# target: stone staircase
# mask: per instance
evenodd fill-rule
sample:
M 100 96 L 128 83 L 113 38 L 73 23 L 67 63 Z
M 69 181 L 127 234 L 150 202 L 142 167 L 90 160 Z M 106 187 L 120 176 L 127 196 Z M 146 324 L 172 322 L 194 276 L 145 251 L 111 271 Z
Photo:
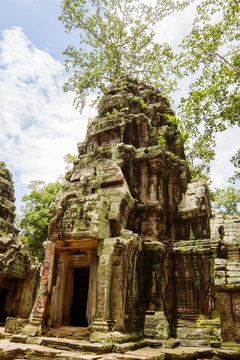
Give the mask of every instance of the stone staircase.
M 140 341 L 134 342 L 106 344 L 96 343 L 91 343 L 86 340 L 80 340 L 64 338 L 48 337 L 30 337 L 23 335 L 13 335 L 1 332 L 0 335 L 0 360 L 24 360 L 29 359 L 40 360 L 47 360 L 51 359 L 58 360 L 148 360 L 194 360 L 207 359 L 222 360 L 227 359 L 240 360 L 240 345 L 232 344 L 222 344 L 222 348 L 216 348 L 208 346 L 201 346 L 201 344 L 194 346 L 194 342 L 186 344 L 181 341 L 174 339 L 164 340 L 148 339 L 144 339 Z

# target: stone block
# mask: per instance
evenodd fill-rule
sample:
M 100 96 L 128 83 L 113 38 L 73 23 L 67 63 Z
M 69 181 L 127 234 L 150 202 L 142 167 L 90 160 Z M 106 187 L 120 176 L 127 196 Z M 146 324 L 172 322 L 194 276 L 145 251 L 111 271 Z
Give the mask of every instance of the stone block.
M 17 334 L 21 333 L 22 329 L 29 323 L 29 320 L 25 319 L 9 317 L 6 319 L 5 330 L 6 333 Z
M 27 345 L 28 344 L 40 345 L 43 344 L 43 338 L 39 337 L 35 337 L 29 336 L 26 341 Z
M 169 328 L 169 324 L 166 318 L 162 312 L 156 312 L 152 315 L 145 315 L 145 321 L 144 332 L 146 337 L 153 337 L 157 339 L 164 340 L 168 339 L 170 333 Z
M 236 284 L 240 285 L 240 278 L 238 275 L 237 277 L 231 276 L 232 277 L 227 277 L 227 283 L 230 284 Z

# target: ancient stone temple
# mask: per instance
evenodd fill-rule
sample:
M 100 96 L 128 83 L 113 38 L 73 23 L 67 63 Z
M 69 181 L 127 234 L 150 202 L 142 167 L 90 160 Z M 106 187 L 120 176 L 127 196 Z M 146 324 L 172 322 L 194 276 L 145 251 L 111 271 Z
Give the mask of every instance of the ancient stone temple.
M 5 324 L 7 317 L 14 317 L 27 319 L 31 312 L 34 303 L 39 277 L 40 264 L 29 255 L 17 237 L 17 232 L 13 224 L 15 207 L 14 202 L 14 195 L 13 184 L 11 175 L 4 162 L 0 162 L 0 322 Z M 21 321 L 17 319 L 11 327 L 11 331 L 20 330 L 19 325 Z M 9 319 L 8 328 L 12 320 Z M 26 319 L 22 322 L 26 326 Z
M 89 123 L 85 142 L 78 144 L 79 155 L 72 170 L 66 174 L 66 180 L 51 208 L 52 214 L 39 293 L 30 318 L 30 324 L 24 328 L 23 334 L 38 335 L 42 328 L 52 328 L 60 326 L 87 327 L 91 330 L 90 342 L 116 341 L 120 342 L 144 337 L 158 339 L 178 338 L 185 346 L 196 340 L 204 344 L 220 341 L 221 333 L 228 341 L 229 335 L 221 305 L 227 297 L 229 303 L 234 298 L 238 310 L 239 279 L 230 290 L 226 275 L 215 283 L 214 272 L 220 278 L 220 272 L 236 271 L 239 260 L 239 231 L 233 248 L 224 246 L 224 225 L 211 225 L 217 234 L 210 238 L 210 221 L 211 213 L 207 186 L 203 180 L 191 180 L 184 153 L 182 138 L 174 119 L 168 100 L 155 88 L 123 76 L 109 87 L 98 104 L 98 116 Z M 231 328 L 240 325 L 237 311 Z M 233 340 L 237 341 L 237 331 Z

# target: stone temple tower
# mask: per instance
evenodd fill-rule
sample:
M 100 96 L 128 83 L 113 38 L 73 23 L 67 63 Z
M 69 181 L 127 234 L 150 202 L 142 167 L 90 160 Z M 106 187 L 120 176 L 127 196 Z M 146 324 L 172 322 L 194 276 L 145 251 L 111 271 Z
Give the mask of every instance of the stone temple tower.
M 210 241 L 210 207 L 207 187 L 203 180 L 191 181 L 188 167 L 185 158 L 182 138 L 173 119 L 173 114 L 168 101 L 157 89 L 125 76 L 120 78 L 108 88 L 98 104 L 98 116 L 89 123 L 85 142 L 78 144 L 79 155 L 72 170 L 66 174 L 66 180 L 51 208 L 52 218 L 50 225 L 40 289 L 28 326 L 24 331 L 29 334 L 37 334 L 39 326 L 56 327 L 62 325 L 88 327 L 91 332 L 90 341 L 113 336 L 125 337 L 144 336 L 166 339 L 170 336 L 188 339 L 216 335 L 219 322 L 211 323 L 216 304 L 216 298 L 212 268 L 217 249 L 217 241 Z M 215 326 L 214 335 L 209 335 L 209 329 Z M 199 325 L 199 319 L 204 319 L 204 324 Z

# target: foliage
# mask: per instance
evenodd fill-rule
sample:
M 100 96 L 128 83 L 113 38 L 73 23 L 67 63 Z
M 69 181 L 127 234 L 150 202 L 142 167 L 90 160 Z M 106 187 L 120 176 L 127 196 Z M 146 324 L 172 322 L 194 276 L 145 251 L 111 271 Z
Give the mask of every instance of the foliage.
M 148 105 L 143 101 L 145 100 L 141 99 L 139 100 L 142 110 L 149 108 L 148 107 Z
M 179 66 L 181 67 L 183 76 L 194 75 L 195 79 L 191 85 L 189 93 L 187 97 L 182 99 L 180 115 L 181 120 L 180 129 L 188 133 L 188 151 L 190 159 L 197 164 L 200 172 L 204 171 L 209 173 L 211 160 L 215 157 L 215 133 L 221 132 L 234 125 L 240 126 L 240 35 L 240 3 L 236 0 L 202 0 L 197 9 L 197 15 L 194 21 L 192 29 L 181 45 L 182 51 L 179 60 Z M 232 160 L 233 164 L 239 167 L 240 159 L 240 150 Z M 238 172 L 233 180 L 239 177 L 240 173 Z
M 166 140 L 163 135 L 158 135 L 157 138 L 158 144 L 162 146 L 165 146 L 166 144 Z
M 213 212 L 218 212 L 227 214 L 232 215 L 239 215 L 240 217 L 240 190 L 238 190 L 232 187 L 228 187 L 228 188 L 221 189 L 217 189 L 213 192 L 211 194 L 212 204 L 213 208 Z
M 55 198 L 61 186 L 62 185 L 58 182 L 46 184 L 42 181 L 32 181 L 27 187 L 32 191 L 27 195 L 23 195 L 22 201 L 26 204 L 21 208 L 22 214 L 19 224 L 21 230 L 19 237 L 22 242 L 25 243 L 33 255 L 37 257 L 39 261 L 43 261 L 44 257 L 44 250 L 43 243 L 47 238 L 48 225 L 51 217 L 49 210 L 50 205 Z
M 145 0 L 61 0 L 62 13 L 59 18 L 65 26 L 67 32 L 77 29 L 79 30 L 79 49 L 73 46 L 68 46 L 64 53 L 66 57 L 65 65 L 67 71 L 71 71 L 72 74 L 64 86 L 65 91 L 71 90 L 76 92 L 75 106 L 81 110 L 85 103 L 86 96 L 93 91 L 102 92 L 108 84 L 120 76 L 126 74 L 134 76 L 161 87 L 163 92 L 168 91 L 173 88 L 175 81 L 171 75 L 175 73 L 176 69 L 172 62 L 173 58 L 173 53 L 171 49 L 166 43 L 160 44 L 154 40 L 155 33 L 154 26 L 166 16 L 186 6 L 189 0 L 155 0 L 151 6 Z
M 129 109 L 128 107 L 124 107 L 120 108 L 119 112 L 114 106 L 113 109 L 111 113 L 109 111 L 105 113 L 107 114 L 104 114 L 108 117 L 109 117 L 114 114 L 120 114 L 121 112 L 128 111 Z
M 230 160 L 237 169 L 240 169 L 240 148 L 234 156 L 232 156 L 231 160 Z M 234 175 L 230 178 L 230 182 L 235 183 L 236 180 L 239 179 L 240 179 L 240 171 L 238 171 L 236 170 Z
M 184 136 L 185 146 L 189 159 L 195 175 L 209 174 L 211 161 L 215 158 L 215 133 L 224 131 L 230 126 L 239 125 L 240 102 L 239 79 L 240 67 L 239 44 L 240 6 L 238 1 L 234 0 L 225 1 L 221 0 L 202 0 L 197 8 L 197 15 L 194 21 L 192 29 L 181 45 L 182 51 L 179 57 L 178 66 L 174 65 L 174 54 L 167 44 L 160 44 L 156 39 L 155 26 L 166 16 L 186 6 L 191 0 L 182 0 L 181 4 L 175 1 L 157 0 L 150 6 L 143 0 L 91 0 L 87 2 L 83 0 L 61 0 L 62 13 L 59 18 L 65 26 L 67 32 L 77 30 L 79 34 L 79 48 L 68 46 L 64 53 L 66 57 L 65 65 L 67 70 L 72 72 L 63 89 L 76 91 L 75 105 L 81 109 L 84 105 L 86 97 L 89 93 L 103 91 L 108 84 L 121 75 L 125 74 L 132 75 L 160 87 L 164 93 L 174 89 L 175 75 L 179 75 L 180 69 L 183 76 L 193 75 L 195 79 L 190 87 L 190 91 L 187 97 L 182 99 L 179 116 L 181 120 L 178 124 Z M 237 164 L 236 158 L 240 159 L 239 151 L 232 160 L 233 164 Z M 240 173 L 236 172 L 233 181 L 239 177 Z
M 71 170 L 71 168 L 74 163 L 74 161 L 78 159 L 78 156 L 77 155 L 73 155 L 70 153 L 69 153 L 64 156 L 64 160 L 67 165 L 66 164 L 65 168 L 67 171 Z
M 162 114 L 164 118 L 167 122 L 167 123 L 176 128 L 177 128 L 179 123 L 179 119 L 175 116 L 167 114 Z

